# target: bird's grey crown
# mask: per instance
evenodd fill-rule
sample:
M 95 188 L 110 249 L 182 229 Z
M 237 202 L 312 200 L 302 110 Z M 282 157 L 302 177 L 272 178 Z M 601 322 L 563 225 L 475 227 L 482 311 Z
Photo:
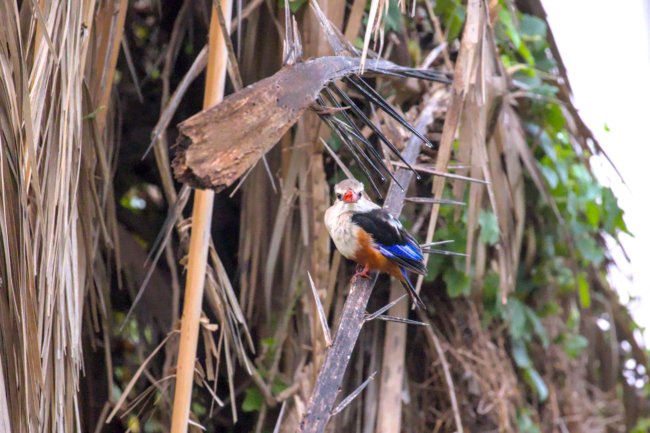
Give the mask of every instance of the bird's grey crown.
M 344 193 L 349 190 L 358 193 L 364 191 L 364 184 L 354 179 L 345 179 L 334 186 L 335 193 Z

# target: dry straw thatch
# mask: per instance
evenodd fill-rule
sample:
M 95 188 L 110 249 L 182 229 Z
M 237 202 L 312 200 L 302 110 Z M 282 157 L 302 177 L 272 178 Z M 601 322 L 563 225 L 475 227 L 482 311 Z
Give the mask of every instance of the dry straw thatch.
M 107 298 L 111 268 L 120 264 L 116 259 L 116 226 L 112 180 L 116 158 L 114 124 L 110 96 L 126 10 L 126 2 L 97 6 L 94 1 L 1 3 L 0 12 L 3 21 L 0 31 L 0 124 L 0 165 L 2 184 L 1 216 L 0 313 L 0 371 L 0 417 L 4 432 L 41 432 L 80 431 L 82 409 L 76 392 L 83 366 L 82 338 L 84 329 L 105 336 L 104 349 L 109 360 L 109 333 L 111 308 Z

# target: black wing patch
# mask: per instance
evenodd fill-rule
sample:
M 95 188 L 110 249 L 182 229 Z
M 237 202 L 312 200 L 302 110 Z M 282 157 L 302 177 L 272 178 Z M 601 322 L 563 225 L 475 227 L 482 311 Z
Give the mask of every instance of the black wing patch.
M 371 235 L 375 241 L 387 246 L 405 243 L 404 234 L 408 235 L 403 228 L 402 224 L 387 211 L 381 208 L 361 213 L 354 213 L 351 218 L 352 222 L 359 226 Z
M 426 268 L 423 263 L 423 256 L 422 251 L 415 239 L 405 230 L 399 220 L 383 209 L 376 209 L 366 212 L 353 214 L 351 218 L 352 222 L 370 234 L 380 252 L 386 257 L 409 271 L 424 275 L 427 273 Z

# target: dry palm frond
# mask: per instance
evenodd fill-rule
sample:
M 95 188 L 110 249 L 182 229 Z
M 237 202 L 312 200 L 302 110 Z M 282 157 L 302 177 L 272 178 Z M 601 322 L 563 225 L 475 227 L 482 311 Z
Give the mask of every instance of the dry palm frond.
M 327 42 L 337 55 L 300 62 L 302 46 L 295 22 L 291 20 L 287 9 L 285 13 L 286 34 L 283 49 L 286 65 L 281 71 L 227 97 L 223 102 L 192 117 L 179 125 L 180 135 L 177 143 L 179 151 L 173 163 L 177 179 L 199 188 L 210 188 L 220 192 L 253 167 L 264 155 L 298 120 L 308 108 L 312 107 L 344 142 L 375 188 L 379 192 L 373 181 L 370 168 L 384 180 L 383 174 L 390 172 L 376 150 L 366 139 L 344 111 L 349 107 L 400 159 L 399 151 L 352 100 L 334 82 L 342 79 L 428 145 L 433 147 L 430 141 L 412 126 L 356 73 L 363 59 L 358 57 L 358 53 L 323 13 L 315 0 L 311 5 L 320 26 L 325 32 Z M 365 73 L 416 78 L 433 81 L 450 82 L 445 75 L 431 70 L 402 67 L 388 61 L 376 59 Z M 335 108 L 327 107 L 321 96 L 323 91 Z M 342 119 L 336 118 L 335 113 L 341 113 Z M 337 97 L 328 88 L 330 84 Z M 354 141 L 359 141 L 363 147 L 359 147 Z
M 8 414 L 2 421 L 10 431 L 18 433 L 36 432 L 81 431 L 81 410 L 77 395 L 82 363 L 82 332 L 85 314 L 91 317 L 98 331 L 106 333 L 109 310 L 105 293 L 109 282 L 106 266 L 100 266 L 116 238 L 111 180 L 114 152 L 109 108 L 116 59 L 123 26 L 126 2 L 106 2 L 106 7 L 95 10 L 95 1 L 42 2 L 1 2 L 0 11 L 3 21 L 0 31 L 0 171 L 2 197 L 0 201 L 0 287 L 0 363 L 2 370 L 0 408 L 7 408 Z
M 331 82 L 356 73 L 360 58 L 336 56 L 318 58 L 286 67 L 273 76 L 258 82 L 228 97 L 221 103 L 196 115 L 180 124 L 179 152 L 173 162 L 175 174 L 178 179 L 200 188 L 211 188 L 219 191 L 230 185 L 258 161 L 289 129 L 318 98 L 321 91 Z M 437 81 L 447 81 L 446 77 L 434 71 L 415 70 L 398 66 L 390 62 L 381 60 L 366 69 L 368 73 L 413 77 Z M 387 104 L 381 104 L 384 108 L 390 111 Z M 374 102 L 380 101 L 375 97 Z

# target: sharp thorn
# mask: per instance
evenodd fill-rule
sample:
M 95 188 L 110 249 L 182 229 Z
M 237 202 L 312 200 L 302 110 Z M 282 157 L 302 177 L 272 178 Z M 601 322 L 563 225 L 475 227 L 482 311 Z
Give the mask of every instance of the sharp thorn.
M 444 240 L 442 241 L 438 241 L 420 245 L 421 248 L 426 248 L 432 246 L 441 245 L 445 244 L 452 243 L 455 241 L 453 240 Z
M 422 252 L 426 254 L 437 254 L 441 255 L 452 256 L 467 257 L 467 254 L 454 252 L 443 250 L 427 248 L 425 247 L 426 248 L 422 248 Z
M 401 124 L 419 138 L 430 148 L 434 147 L 432 143 L 405 119 L 371 86 L 366 83 L 362 78 L 358 77 L 355 78 L 349 77 L 345 80 L 376 104 L 386 113 Z
M 321 115 L 321 119 L 323 119 L 350 151 L 354 160 L 358 163 L 357 164 L 364 174 L 369 181 L 375 192 L 382 198 L 384 198 L 371 175 L 370 171 L 366 165 L 359 157 L 357 153 L 357 147 L 350 141 L 337 124 L 332 121 L 332 119 L 325 115 Z M 361 152 L 363 156 L 367 158 L 364 152 Z M 375 168 L 376 172 L 378 170 Z
M 331 412 L 331 417 L 339 413 L 353 401 L 367 386 L 374 378 L 377 372 L 373 372 L 366 380 L 349 395 Z
M 388 304 L 382 307 L 378 310 L 373 313 L 366 316 L 365 321 L 369 321 L 373 320 L 387 311 L 407 296 L 407 294 L 403 294 Z
M 389 141 L 379 129 L 352 100 L 349 96 L 334 84 L 332 84 L 332 87 L 339 97 L 349 105 L 365 124 L 369 126 L 371 130 L 375 133 L 380 140 L 386 144 L 393 153 L 417 176 L 416 172 L 408 162 L 403 157 L 394 144 Z
M 381 315 L 376 318 L 379 320 L 390 321 L 400 323 L 412 325 L 423 326 L 430 326 L 427 324 L 422 322 L 409 319 L 392 316 L 386 315 Z
M 461 201 L 450 200 L 446 199 L 437 199 L 430 197 L 406 197 L 405 200 L 410 202 L 417 203 L 439 204 L 454 205 L 465 205 L 465 203 Z

